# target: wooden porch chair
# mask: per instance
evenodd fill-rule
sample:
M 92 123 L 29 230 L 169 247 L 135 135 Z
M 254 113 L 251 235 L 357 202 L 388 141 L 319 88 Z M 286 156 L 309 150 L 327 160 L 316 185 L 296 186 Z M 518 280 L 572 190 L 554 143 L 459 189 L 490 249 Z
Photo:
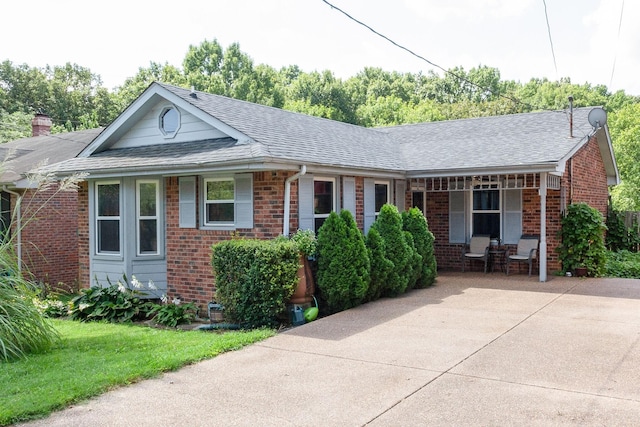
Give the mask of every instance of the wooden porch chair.
M 484 235 L 476 235 L 472 237 L 468 247 L 463 247 L 461 259 L 462 263 L 462 272 L 465 272 L 465 264 L 467 260 L 474 261 L 472 260 L 480 261 L 484 261 L 484 273 L 487 273 L 487 267 L 489 259 L 490 236 Z
M 512 262 L 523 263 L 528 263 L 529 267 L 529 276 L 531 276 L 532 270 L 532 266 L 537 257 L 539 238 L 537 235 L 522 235 L 518 243 L 517 248 L 515 253 L 511 253 L 508 249 L 505 256 L 506 262 L 506 274 L 509 275 L 509 267 Z

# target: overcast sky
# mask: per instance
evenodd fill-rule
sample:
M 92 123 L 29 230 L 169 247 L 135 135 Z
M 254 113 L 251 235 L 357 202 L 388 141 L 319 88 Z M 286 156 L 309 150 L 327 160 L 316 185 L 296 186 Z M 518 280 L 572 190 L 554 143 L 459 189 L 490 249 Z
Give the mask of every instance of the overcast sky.
M 429 64 L 396 47 L 338 12 L 321 0 L 144 0 L 96 2 L 84 0 L 29 0 L 0 5 L 2 20 L 0 27 L 0 60 L 37 67 L 76 63 L 101 76 L 105 87 L 112 89 L 152 61 L 180 67 L 188 47 L 216 38 L 224 48 L 234 42 L 257 63 L 266 63 L 276 68 L 295 64 L 305 71 L 330 69 L 338 77 L 349 78 L 367 66 L 402 72 L 439 71 Z M 482 65 L 499 68 L 502 78 L 526 82 L 532 77 L 554 79 L 569 77 L 573 83 L 605 84 L 612 92 L 623 88 L 627 94 L 640 95 L 640 1 L 633 0 L 545 0 L 555 55 L 555 65 L 550 44 L 543 0 L 327 0 L 388 37 L 445 69 L 462 66 L 467 70 Z

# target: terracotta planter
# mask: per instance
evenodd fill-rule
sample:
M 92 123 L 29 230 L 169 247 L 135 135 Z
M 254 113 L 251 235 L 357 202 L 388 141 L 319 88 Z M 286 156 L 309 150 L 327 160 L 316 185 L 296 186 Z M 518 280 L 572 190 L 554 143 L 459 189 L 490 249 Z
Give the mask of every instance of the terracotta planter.
M 578 277 L 586 277 L 588 272 L 587 268 L 585 267 L 577 267 L 575 270 L 575 276 Z
M 298 276 L 299 280 L 296 289 L 289 302 L 291 304 L 297 304 L 301 305 L 311 303 L 315 290 L 315 286 L 311 269 L 308 260 L 305 256 L 300 256 L 300 263 L 301 266 L 298 270 Z

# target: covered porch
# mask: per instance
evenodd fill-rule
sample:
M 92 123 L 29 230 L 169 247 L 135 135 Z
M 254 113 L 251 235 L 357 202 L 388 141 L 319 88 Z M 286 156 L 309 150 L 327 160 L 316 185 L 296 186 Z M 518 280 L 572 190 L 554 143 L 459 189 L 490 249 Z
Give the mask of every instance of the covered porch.
M 538 277 L 541 282 L 547 281 L 548 270 L 558 268 L 554 253 L 550 254 L 553 262 L 549 263 L 549 251 L 553 251 L 559 242 L 555 238 L 559 225 L 560 215 L 566 206 L 566 196 L 563 190 L 561 176 L 555 172 L 542 171 L 538 172 L 464 173 L 417 176 L 408 179 L 407 201 L 410 206 L 420 208 L 425 215 L 436 238 L 436 255 L 439 265 L 448 270 L 459 268 L 462 248 L 474 234 L 490 235 L 502 248 L 514 248 L 523 234 L 539 236 L 538 264 Z

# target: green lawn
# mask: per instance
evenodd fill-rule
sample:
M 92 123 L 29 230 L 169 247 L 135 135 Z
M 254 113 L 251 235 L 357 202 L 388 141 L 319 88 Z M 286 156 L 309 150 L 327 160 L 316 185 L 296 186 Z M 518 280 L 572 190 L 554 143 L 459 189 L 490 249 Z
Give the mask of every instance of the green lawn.
M 44 354 L 32 355 L 26 360 L 8 363 L 0 363 L 0 426 L 24 420 L 41 417 L 75 402 L 97 395 L 117 386 L 129 384 L 142 379 L 154 377 L 163 372 L 177 369 L 187 364 L 215 356 L 226 351 L 234 350 L 272 336 L 274 331 L 264 329 L 260 330 L 219 333 L 200 331 L 190 331 L 162 330 L 139 326 L 54 320 L 54 325 L 63 339 L 54 349 Z

